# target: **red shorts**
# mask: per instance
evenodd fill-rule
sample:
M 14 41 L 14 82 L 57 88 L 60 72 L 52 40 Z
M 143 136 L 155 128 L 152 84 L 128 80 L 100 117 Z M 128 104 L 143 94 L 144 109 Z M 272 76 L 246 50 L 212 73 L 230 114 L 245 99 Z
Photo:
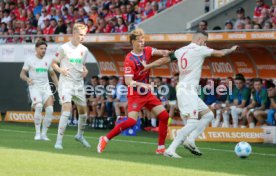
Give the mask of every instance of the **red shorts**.
M 150 93 L 146 94 L 148 95 L 134 95 L 128 96 L 128 112 L 134 111 L 138 112 L 144 107 L 145 107 L 150 111 L 155 107 L 161 105 L 162 105 L 161 101 L 154 95 Z

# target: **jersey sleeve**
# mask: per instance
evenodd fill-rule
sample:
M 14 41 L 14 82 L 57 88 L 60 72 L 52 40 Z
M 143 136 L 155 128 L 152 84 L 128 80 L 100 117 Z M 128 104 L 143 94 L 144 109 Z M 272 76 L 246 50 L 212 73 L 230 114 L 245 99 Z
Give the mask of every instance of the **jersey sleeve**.
M 134 76 L 135 65 L 134 64 L 131 60 L 127 59 L 126 58 L 124 65 L 124 76 Z
M 212 54 L 214 50 L 209 48 L 205 46 L 203 46 L 200 51 L 203 56 L 206 57 L 210 57 Z
M 59 63 L 64 57 L 65 53 L 64 55 L 64 49 L 61 47 L 59 47 L 59 48 L 55 55 L 54 60 Z
M 24 62 L 23 69 L 27 71 L 29 71 L 30 67 L 29 59 L 26 59 Z

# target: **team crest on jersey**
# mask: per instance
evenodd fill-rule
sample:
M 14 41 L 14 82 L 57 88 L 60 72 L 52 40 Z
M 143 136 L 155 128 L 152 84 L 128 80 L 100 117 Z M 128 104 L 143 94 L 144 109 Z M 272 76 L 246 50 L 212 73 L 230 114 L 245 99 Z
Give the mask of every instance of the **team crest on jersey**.
M 36 101 L 36 97 L 33 98 L 34 102 Z
M 131 73 L 131 67 L 125 67 L 125 72 L 126 74 Z
M 45 63 L 46 67 L 48 65 L 46 61 Z
M 196 117 L 197 112 L 195 109 L 193 112 L 194 117 L 195 115 Z
M 137 108 L 138 104 L 137 106 L 137 103 L 134 103 L 132 106 L 132 108 L 135 108 L 133 109 Z
M 83 52 L 81 52 L 81 56 L 83 56 Z
M 58 57 L 59 55 L 59 53 L 56 53 L 55 56 Z

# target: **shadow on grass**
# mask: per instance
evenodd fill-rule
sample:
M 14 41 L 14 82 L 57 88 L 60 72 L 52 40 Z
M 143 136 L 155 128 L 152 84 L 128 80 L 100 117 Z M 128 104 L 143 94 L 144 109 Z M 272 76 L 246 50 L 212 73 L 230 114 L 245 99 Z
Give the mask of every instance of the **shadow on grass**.
M 109 143 L 104 153 L 100 154 L 96 153 L 96 146 L 98 142 L 98 137 L 107 133 L 109 131 L 87 129 L 85 135 L 88 141 L 92 144 L 92 148 L 88 149 L 83 147 L 79 143 L 74 141 L 74 135 L 77 131 L 77 127 L 69 127 L 66 131 L 63 144 L 65 150 L 55 150 L 53 146 L 56 138 L 57 126 L 53 125 L 49 131 L 49 137 L 52 141 L 33 141 L 34 129 L 32 124 L 4 123 L 0 123 L 0 147 L 18 149 L 33 150 L 47 152 L 98 158 L 121 161 L 125 161 L 141 163 L 152 165 L 167 166 L 205 171 L 242 175 L 246 175 L 250 176 L 255 175 L 270 175 L 276 172 L 274 163 L 276 163 L 276 157 L 269 157 L 254 155 L 250 156 L 250 158 L 243 160 L 236 157 L 233 152 L 214 151 L 208 150 L 203 150 L 204 154 L 202 157 L 194 156 L 180 146 L 177 152 L 184 158 L 180 159 L 174 159 L 156 155 L 154 153 L 156 148 L 157 134 L 145 132 L 140 132 L 138 136 L 134 137 L 125 137 L 119 136 Z M 236 144 L 222 143 L 224 144 L 214 143 L 199 143 L 199 146 L 203 148 L 219 148 L 231 151 Z M 275 151 L 275 146 L 273 147 L 266 146 L 267 149 Z M 255 146 L 261 151 L 263 146 L 259 145 Z M 171 141 L 167 141 L 168 144 Z

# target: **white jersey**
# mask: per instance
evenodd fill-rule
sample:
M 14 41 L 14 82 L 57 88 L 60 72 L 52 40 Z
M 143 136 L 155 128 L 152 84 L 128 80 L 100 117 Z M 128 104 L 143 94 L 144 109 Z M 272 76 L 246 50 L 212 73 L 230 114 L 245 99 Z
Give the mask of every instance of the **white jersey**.
M 52 66 L 51 68 L 52 60 L 49 58 L 44 57 L 41 59 L 37 58 L 36 56 L 32 56 L 32 57 L 27 58 L 24 63 L 23 68 L 24 70 L 28 71 L 29 77 L 31 80 L 32 78 L 33 85 L 30 86 L 32 87 L 44 87 L 49 86 L 48 71 L 53 71 Z
M 198 86 L 199 84 L 200 79 L 202 70 L 202 68 L 205 58 L 211 56 L 213 49 L 211 49 L 205 46 L 201 46 L 194 43 L 190 43 L 190 44 L 175 51 L 175 57 L 176 57 L 178 61 L 179 75 L 179 83 L 180 83 L 193 86 Z
M 83 79 L 82 74 L 84 69 L 83 68 L 84 63 L 85 65 L 87 54 L 88 56 L 88 50 L 84 45 L 80 44 L 78 46 L 74 46 L 70 41 L 60 46 L 60 47 L 57 53 L 56 54 L 55 61 L 59 62 L 61 68 L 65 68 L 69 69 L 69 74 L 68 76 L 60 75 L 60 81 L 80 82 L 83 82 Z

